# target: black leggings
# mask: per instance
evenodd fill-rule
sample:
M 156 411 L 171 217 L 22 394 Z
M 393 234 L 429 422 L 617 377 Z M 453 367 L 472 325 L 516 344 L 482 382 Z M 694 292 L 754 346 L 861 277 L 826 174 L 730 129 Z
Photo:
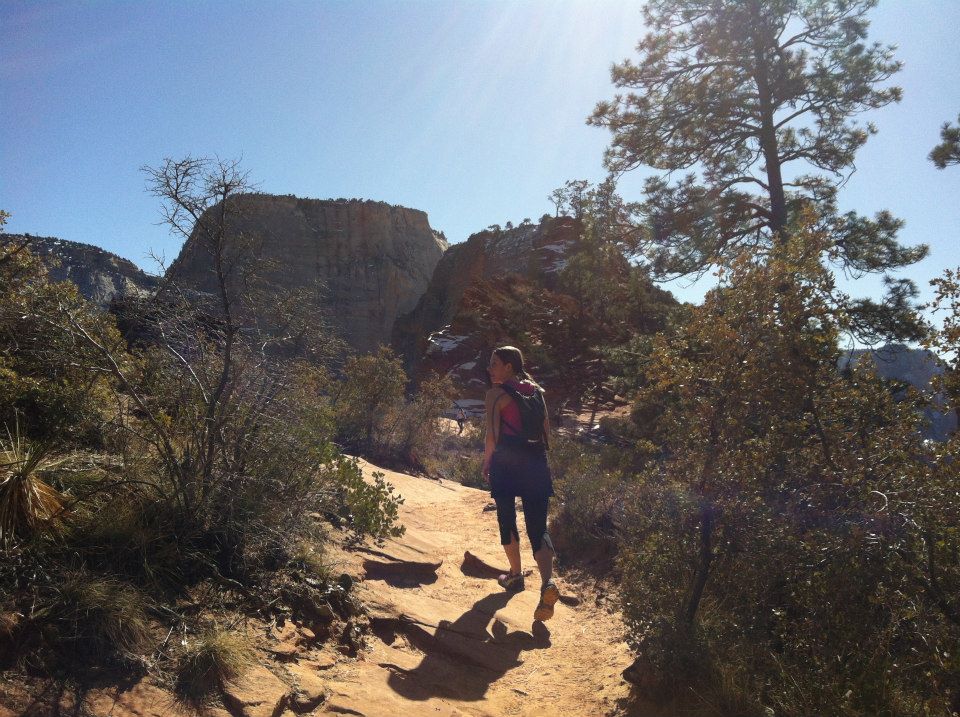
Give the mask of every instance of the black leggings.
M 553 546 L 547 531 L 547 516 L 549 495 L 541 498 L 521 498 L 527 534 L 534 554 L 538 553 L 544 542 L 552 552 Z M 510 544 L 514 538 L 519 542 L 519 536 L 516 517 L 515 497 L 494 497 L 496 505 L 501 544 L 505 545 Z

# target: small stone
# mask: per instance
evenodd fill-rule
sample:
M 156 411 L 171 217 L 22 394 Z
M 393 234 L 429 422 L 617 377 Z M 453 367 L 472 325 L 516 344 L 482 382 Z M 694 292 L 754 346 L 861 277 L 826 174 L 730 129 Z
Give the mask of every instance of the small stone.
M 345 592 L 349 592 L 352 588 L 354 582 L 352 577 L 348 574 L 345 573 L 340 575 L 338 579 L 338 584 Z
M 275 675 L 260 664 L 249 669 L 237 682 L 225 685 L 223 691 L 224 700 L 234 714 L 239 714 L 243 717 L 270 717 L 282 711 L 287 699 L 289 690 L 288 686 Z
M 333 656 L 326 653 L 313 654 L 309 660 L 302 660 L 299 664 L 306 666 L 317 671 L 324 671 L 333 668 L 336 664 L 336 660 Z
M 333 620 L 335 617 L 335 613 L 331 607 L 327 604 L 316 605 L 314 612 L 317 618 L 323 620 Z
M 297 644 L 292 642 L 283 642 L 274 645 L 268 648 L 268 651 L 281 661 L 287 661 L 295 659 L 299 651 Z
M 313 710 L 325 700 L 327 692 L 324 683 L 315 670 L 310 667 L 309 663 L 299 663 L 288 666 L 288 672 L 293 678 L 296 686 L 291 693 L 289 704 L 290 709 L 298 713 L 308 712 Z

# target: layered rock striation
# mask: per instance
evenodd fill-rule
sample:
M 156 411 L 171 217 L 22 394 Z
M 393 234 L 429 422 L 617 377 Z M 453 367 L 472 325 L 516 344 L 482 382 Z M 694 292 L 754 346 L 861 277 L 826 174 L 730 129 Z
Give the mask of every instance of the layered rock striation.
M 51 237 L 40 237 L 28 235 L 6 235 L 6 239 L 17 244 L 27 240 L 29 250 L 43 261 L 53 281 L 72 281 L 86 299 L 106 309 L 114 298 L 123 296 L 140 298 L 151 295 L 158 286 L 159 278 L 145 273 L 130 261 L 98 247 Z
M 287 291 L 320 287 L 321 303 L 330 323 L 354 349 L 363 352 L 375 350 L 379 344 L 388 343 L 396 316 L 412 310 L 427 287 L 434 270 L 447 246 L 445 239 L 430 227 L 427 215 L 421 211 L 373 201 L 351 200 L 322 200 L 249 193 L 235 198 L 238 211 L 228 228 L 228 242 L 239 244 L 258 262 L 260 275 L 268 284 Z M 168 278 L 189 289 L 211 293 L 217 290 L 212 257 L 195 231 L 168 272 Z

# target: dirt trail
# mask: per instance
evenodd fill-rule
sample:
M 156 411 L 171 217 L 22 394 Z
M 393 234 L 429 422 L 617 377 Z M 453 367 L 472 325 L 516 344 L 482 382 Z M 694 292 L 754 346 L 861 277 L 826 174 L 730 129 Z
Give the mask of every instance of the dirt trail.
M 506 567 L 489 493 L 450 483 L 433 481 L 384 470 L 386 477 L 405 499 L 401 514 L 407 535 L 380 547 L 370 546 L 334 556 L 346 571 L 363 579 L 357 587 L 360 599 L 369 607 L 373 633 L 356 659 L 339 662 L 326 676 L 327 700 L 319 712 L 381 716 L 523 715 L 531 717 L 553 715 L 615 715 L 625 706 L 630 689 L 619 674 L 631 661 L 618 616 L 596 606 L 594 598 L 557 578 L 564 597 L 551 621 L 536 624 L 531 618 L 539 596 L 539 576 L 529 575 L 525 592 L 510 596 L 497 585 L 495 575 Z M 524 568 L 534 567 L 524 535 Z M 365 474 L 378 469 L 361 461 Z

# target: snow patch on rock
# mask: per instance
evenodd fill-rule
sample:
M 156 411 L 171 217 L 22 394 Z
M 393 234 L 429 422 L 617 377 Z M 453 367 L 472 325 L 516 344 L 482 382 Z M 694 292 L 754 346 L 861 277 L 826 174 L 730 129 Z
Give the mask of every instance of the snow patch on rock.
M 436 332 L 432 332 L 428 338 L 428 347 L 426 353 L 429 355 L 437 352 L 445 353 L 457 348 L 470 337 L 454 335 L 449 331 L 450 326 L 447 326 Z

